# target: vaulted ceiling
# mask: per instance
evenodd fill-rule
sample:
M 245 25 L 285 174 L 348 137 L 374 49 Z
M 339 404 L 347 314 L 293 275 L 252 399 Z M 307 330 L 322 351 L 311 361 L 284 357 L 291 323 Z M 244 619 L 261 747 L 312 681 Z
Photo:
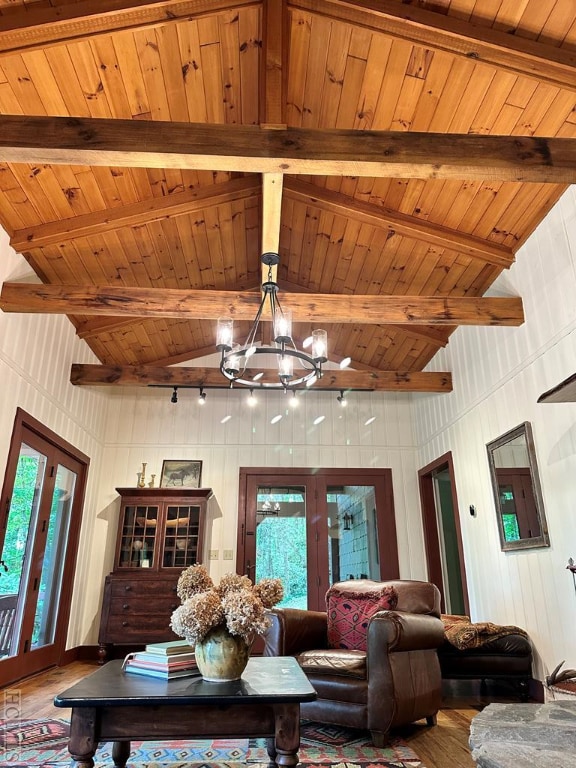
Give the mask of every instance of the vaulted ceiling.
M 197 0 L 0 0 L 0 222 L 42 283 L 3 284 L 0 307 L 9 312 L 65 313 L 103 365 L 74 367 L 70 377 L 75 384 L 158 384 L 227 386 L 217 369 L 170 366 L 214 353 L 215 318 L 232 313 L 243 335 L 260 302 L 261 252 L 279 252 L 278 278 L 283 304 L 292 308 L 297 341 L 320 325 L 328 330 L 331 362 L 351 357 L 353 371 L 330 371 L 320 382 L 321 387 L 450 392 L 452 376 L 421 371 L 459 325 L 520 325 L 524 319 L 521 297 L 482 298 L 576 174 L 576 4 L 569 0 Z

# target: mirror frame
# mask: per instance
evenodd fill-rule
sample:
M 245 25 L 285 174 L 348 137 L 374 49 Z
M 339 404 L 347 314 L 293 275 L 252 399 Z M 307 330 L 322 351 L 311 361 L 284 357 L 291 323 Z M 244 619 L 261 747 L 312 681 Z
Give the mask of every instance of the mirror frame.
M 541 547 L 549 547 L 550 543 L 539 476 L 532 430 L 530 422 L 524 422 L 517 427 L 509 431 L 487 444 L 487 451 L 499 534 L 502 551 L 517 550 Z M 511 541 L 506 541 L 503 523 L 494 455 L 494 450 L 523 435 L 525 437 L 528 456 L 530 473 L 536 509 L 540 526 L 540 535 L 538 536 Z

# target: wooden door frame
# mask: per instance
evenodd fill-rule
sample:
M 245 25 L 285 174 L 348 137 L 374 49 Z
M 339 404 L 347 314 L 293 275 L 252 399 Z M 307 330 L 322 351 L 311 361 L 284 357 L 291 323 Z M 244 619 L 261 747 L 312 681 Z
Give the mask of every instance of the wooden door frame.
M 460 571 L 465 611 L 468 616 L 470 611 L 459 510 L 452 453 L 447 452 L 418 471 L 418 476 L 425 549 L 427 563 L 428 579 L 438 587 L 441 593 L 442 610 L 445 611 L 444 583 L 443 579 L 436 505 L 434 494 L 433 474 L 442 469 L 447 469 L 449 474 L 456 535 L 460 564 Z
M 385 468 L 299 468 L 241 467 L 239 471 L 239 487 L 237 549 L 236 563 L 238 572 L 243 571 L 246 555 L 246 532 L 245 525 L 248 496 L 248 484 L 253 481 L 255 476 L 266 478 L 265 485 L 272 485 L 278 480 L 280 484 L 292 476 L 303 476 L 309 478 L 321 477 L 340 482 L 353 479 L 355 485 L 374 484 L 377 479 L 383 484 L 381 491 L 384 497 L 384 509 L 378 510 L 378 514 L 383 515 L 387 536 L 378 536 L 378 542 L 382 580 L 390 580 L 399 578 L 399 564 L 391 469 Z M 320 506 L 323 501 L 319 499 Z
M 0 524 L 0 552 L 3 547 L 13 489 L 13 485 L 25 429 L 33 433 L 44 441 L 49 443 L 58 451 L 65 454 L 81 465 L 81 471 L 78 475 L 75 488 L 73 507 L 71 511 L 66 550 L 66 557 L 63 571 L 54 643 L 58 665 L 62 664 L 65 656 L 75 570 L 78 552 L 78 545 L 90 458 L 21 408 L 17 408 L 12 431 L 9 451 L 0 499 L 0 508 L 3 514 Z M 2 684 L 6 684 L 22 677 L 28 673 L 20 655 L 2 660 Z

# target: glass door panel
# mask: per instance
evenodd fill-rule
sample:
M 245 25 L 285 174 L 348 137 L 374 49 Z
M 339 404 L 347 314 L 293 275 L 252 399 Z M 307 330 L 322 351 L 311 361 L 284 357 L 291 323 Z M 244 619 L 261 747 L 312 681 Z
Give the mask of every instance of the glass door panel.
M 1 557 L 2 573 L 0 580 L 0 597 L 3 603 L 16 605 L 10 620 L 10 628 L 5 627 L 0 657 L 4 658 L 16 655 L 18 648 L 26 586 L 32 558 L 35 531 L 39 513 L 39 504 L 42 494 L 47 457 L 27 444 L 22 443 L 17 465 L 10 509 Z
M 56 471 L 56 477 L 46 535 L 46 539 L 35 614 L 31 644 L 31 649 L 54 643 L 56 627 L 56 621 L 61 592 L 63 571 L 61 564 L 64 560 L 77 477 L 76 473 L 59 464 Z M 44 523 L 40 532 L 44 533 Z
M 328 560 L 330 584 L 343 580 L 367 578 L 376 580 L 380 579 L 380 569 L 375 494 L 373 485 L 328 485 L 326 495 L 328 518 Z
M 305 486 L 288 486 L 280 487 L 258 486 L 256 502 L 256 538 L 255 581 L 265 578 L 280 578 L 284 586 L 284 597 L 279 606 L 294 608 L 307 608 L 308 602 L 307 569 L 306 492 Z

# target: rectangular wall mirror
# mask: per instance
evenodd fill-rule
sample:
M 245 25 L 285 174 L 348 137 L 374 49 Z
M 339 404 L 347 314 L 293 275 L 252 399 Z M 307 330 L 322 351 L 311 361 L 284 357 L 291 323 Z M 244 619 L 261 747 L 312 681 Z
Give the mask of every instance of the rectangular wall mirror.
M 487 444 L 487 449 L 496 508 L 498 527 L 502 550 L 510 550 L 550 546 L 530 422 L 525 422 L 519 426 Z

